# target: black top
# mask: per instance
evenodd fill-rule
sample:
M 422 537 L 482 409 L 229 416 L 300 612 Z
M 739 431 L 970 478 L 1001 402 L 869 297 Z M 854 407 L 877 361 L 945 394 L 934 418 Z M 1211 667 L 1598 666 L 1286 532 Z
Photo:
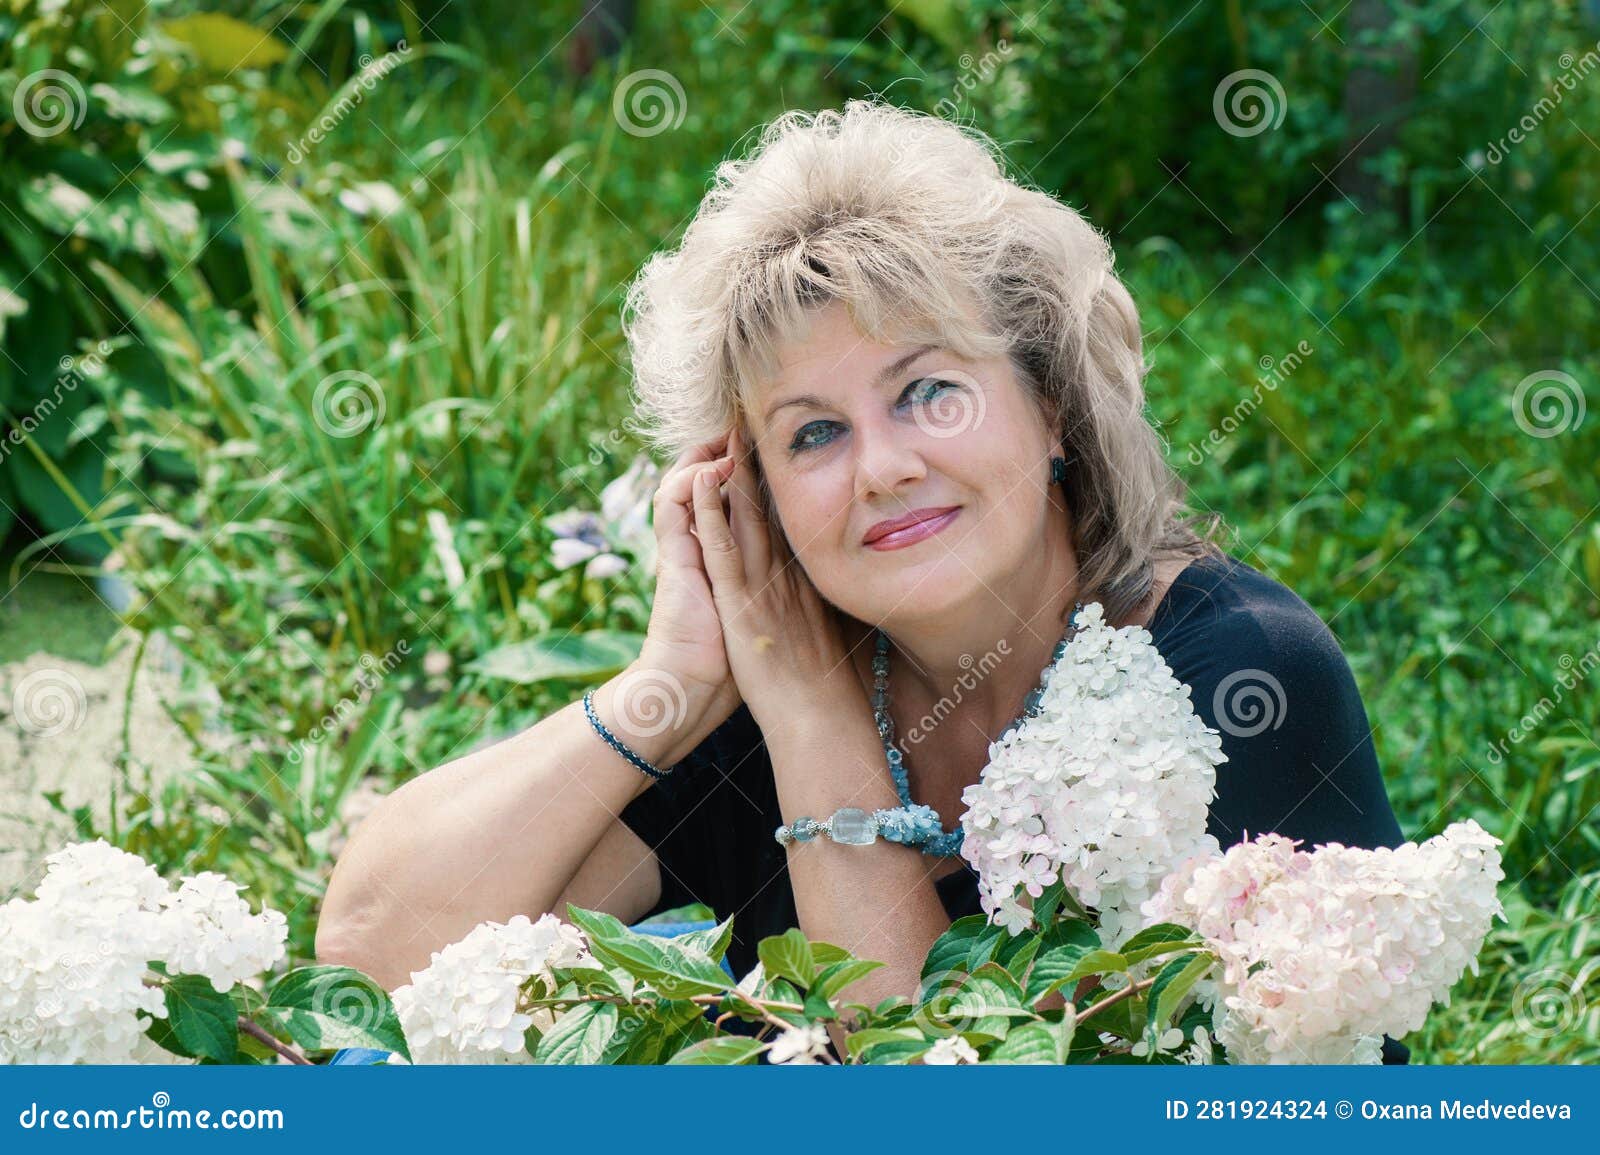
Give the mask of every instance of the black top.
M 1303 841 L 1302 850 L 1331 841 L 1362 848 L 1397 847 L 1404 839 L 1389 802 L 1375 756 L 1368 719 L 1349 665 L 1331 631 L 1296 593 L 1231 555 L 1195 560 L 1171 584 L 1148 626 L 1154 644 L 1179 680 L 1191 687 L 1193 707 L 1204 724 L 1219 731 L 1227 761 L 1217 766 L 1217 796 L 1209 807 L 1208 830 L 1224 848 L 1269 831 Z M 770 759 L 760 729 L 743 703 L 674 769 L 625 808 L 620 818 L 657 852 L 662 894 L 649 915 L 697 901 L 734 922 L 728 961 L 739 976 L 756 964 L 756 943 L 799 924 L 784 849 L 772 837 L 782 818 Z M 975 870 L 964 867 L 934 881 L 950 918 L 982 913 Z M 1409 1049 L 1386 1037 L 1384 1063 L 1407 1063 Z M 1224 709 L 1230 725 L 1217 724 Z

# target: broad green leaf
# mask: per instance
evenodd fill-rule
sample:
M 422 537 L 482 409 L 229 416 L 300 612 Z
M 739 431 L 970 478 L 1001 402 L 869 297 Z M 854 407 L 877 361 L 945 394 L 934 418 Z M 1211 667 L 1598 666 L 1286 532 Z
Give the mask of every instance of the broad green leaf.
M 680 998 L 695 994 L 721 994 L 734 984 L 726 972 L 703 951 L 674 939 L 643 935 L 633 932 L 608 913 L 587 910 L 568 904 L 570 920 L 587 934 L 591 953 L 604 964 L 620 968 L 649 983 L 669 998 Z
M 387 1050 L 409 1058 L 402 1027 L 387 993 L 370 978 L 351 968 L 332 966 L 299 967 L 282 976 L 270 987 L 260 1015 L 288 1034 L 298 1045 L 311 1050 L 332 1050 L 347 1047 L 365 1047 Z
M 731 941 L 732 933 L 732 919 L 728 918 L 715 927 L 698 930 L 677 936 L 675 940 L 700 950 L 713 960 L 720 963 L 724 956 Z
M 667 1065 L 729 1065 L 752 1064 L 767 1045 L 753 1038 L 740 1036 L 720 1036 L 700 1041 L 684 1048 L 672 1056 Z
M 219 13 L 198 13 L 163 22 L 159 27 L 163 33 L 186 44 L 207 71 L 225 76 L 242 69 L 260 69 L 275 66 L 288 58 L 289 47 L 268 32 L 231 16 Z
M 541 1038 L 533 1056 L 535 1063 L 553 1065 L 591 1065 L 599 1062 L 618 1025 L 618 1008 L 614 1003 L 586 1002 L 577 1005 L 562 1014 L 551 1029 Z
M 164 994 L 171 1033 L 189 1054 L 227 1063 L 234 1058 L 238 1049 L 238 1014 L 231 998 L 215 989 L 205 976 L 182 975 L 166 981 Z
M 606 630 L 597 630 L 579 634 L 562 631 L 554 631 L 489 651 L 467 665 L 468 670 L 490 677 L 522 684 L 531 684 L 553 678 L 588 680 L 614 675 L 639 656 L 644 639 L 641 634 Z M 672 711 L 674 702 L 662 702 L 664 710 Z
M 984 1061 L 989 1062 L 1036 1065 L 1061 1063 L 1063 1057 L 1060 1053 L 1059 1035 L 1052 1025 L 1034 1022 L 1021 1024 L 1011 1031 L 1007 1036 Z
M 968 915 L 953 921 L 948 929 L 935 940 L 925 960 L 920 977 L 924 980 L 956 970 L 965 969 L 965 964 L 974 942 L 990 927 L 983 915 Z
M 1052 991 L 1064 984 L 1082 960 L 1099 947 L 1100 939 L 1092 926 L 1083 920 L 1064 920 L 1054 924 L 1041 936 L 1043 940 L 1028 973 L 1026 999 L 1029 1005 L 1034 1005 Z
M 1147 1010 L 1146 1036 L 1153 1050 L 1160 1033 L 1164 1031 L 1181 1002 L 1199 980 L 1205 976 L 1218 962 L 1210 953 L 1195 952 L 1172 959 L 1160 971 L 1146 994 Z
M 1153 958 L 1190 949 L 1199 945 L 1199 939 L 1192 930 L 1173 923 L 1161 923 L 1142 929 L 1120 947 L 1118 953 L 1122 954 L 1130 967 Z
M 801 988 L 809 987 L 814 981 L 816 970 L 809 941 L 798 928 L 790 928 L 782 935 L 766 937 L 757 944 L 758 955 L 768 975 L 786 978 Z
M 850 1033 L 845 1040 L 848 1053 L 851 1058 L 860 1059 L 873 1048 L 888 1043 L 898 1043 L 915 1042 L 925 1046 L 930 1045 L 921 1032 L 913 1026 L 894 1028 L 871 1027 Z
M 886 964 L 872 960 L 845 959 L 827 966 L 817 974 L 811 989 L 825 998 L 830 999 L 836 997 L 845 987 Z

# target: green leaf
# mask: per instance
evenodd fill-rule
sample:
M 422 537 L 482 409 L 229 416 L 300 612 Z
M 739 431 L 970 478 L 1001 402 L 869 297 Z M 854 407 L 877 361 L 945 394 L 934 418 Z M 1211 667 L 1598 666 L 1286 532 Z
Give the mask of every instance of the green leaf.
M 752 1064 L 767 1045 L 753 1038 L 740 1036 L 720 1036 L 695 1043 L 679 1051 L 669 1059 L 667 1065 L 729 1065 Z
M 223 1062 L 231 1062 L 238 1050 L 238 1015 L 232 999 L 227 995 L 217 991 L 205 976 L 181 975 L 166 982 L 164 994 L 171 1033 L 189 1054 Z
M 1093 927 L 1085 921 L 1073 919 L 1056 922 L 1041 936 L 1043 940 L 1028 974 L 1026 1000 L 1029 1005 L 1035 1005 L 1044 997 L 1067 982 L 1081 962 L 1098 948 L 1100 940 Z
M 850 1033 L 846 1038 L 846 1047 L 850 1057 L 854 1059 L 863 1059 L 867 1052 L 880 1045 L 913 1042 L 925 1047 L 931 1044 L 916 1027 L 907 1026 L 895 1028 L 867 1028 Z
M 399 1019 L 386 992 L 373 980 L 352 968 L 333 966 L 312 966 L 293 969 L 275 982 L 268 991 L 266 1003 L 258 1015 L 284 1032 L 297 1044 L 309 1050 L 333 1050 L 351 1046 L 388 1050 L 410 1059 Z
M 885 964 L 872 960 L 845 959 L 831 964 L 818 973 L 810 990 L 828 999 L 834 998 L 846 987 Z
M 767 975 L 785 977 L 801 988 L 807 988 L 814 982 L 816 971 L 810 943 L 798 928 L 790 928 L 783 935 L 767 937 L 758 943 L 758 954 Z
M 261 69 L 275 66 L 288 58 L 289 48 L 270 33 L 231 16 L 219 13 L 198 13 L 163 22 L 159 27 L 163 33 L 186 44 L 205 69 L 222 77 L 242 69 Z
M 1147 1010 L 1146 1036 L 1153 1052 L 1160 1034 L 1164 1031 L 1181 1002 L 1199 980 L 1205 976 L 1218 962 L 1210 953 L 1195 952 L 1179 956 L 1166 964 L 1157 976 L 1146 994 Z
M 966 969 L 965 964 L 974 942 L 990 929 L 987 919 L 982 915 L 968 915 L 953 921 L 948 929 L 935 940 L 924 962 L 920 977 L 924 980 L 956 970 Z
M 534 1063 L 553 1065 L 591 1065 L 599 1062 L 618 1026 L 618 1007 L 612 1003 L 589 1002 L 579 1004 L 562 1014 L 551 1029 L 540 1040 L 533 1054 Z
M 997 963 L 987 963 L 967 977 L 960 987 L 935 1007 L 935 1017 L 948 1023 L 959 1024 L 961 1031 L 979 1033 L 995 1038 L 1005 1038 L 1012 1019 L 1034 1019 L 1037 1015 L 1024 1005 L 1022 991 L 1012 976 Z
M 1060 1063 L 1063 1059 L 1060 1050 L 1057 1025 L 1033 1022 L 1016 1026 L 984 1061 L 988 1062 L 1035 1065 Z
M 1200 944 L 1199 938 L 1192 930 L 1173 923 L 1162 923 L 1141 929 L 1117 951 L 1126 959 L 1129 967 L 1153 958 L 1190 949 Z
M 570 920 L 587 934 L 591 953 L 605 965 L 618 967 L 651 984 L 668 998 L 680 998 L 695 994 L 720 994 L 734 985 L 725 971 L 702 950 L 673 938 L 662 938 L 634 933 L 608 913 L 587 910 L 568 904 Z
M 724 956 L 731 941 L 732 931 L 732 919 L 728 918 L 715 927 L 702 929 L 676 936 L 676 941 L 700 950 L 713 960 L 720 963 Z
M 814 963 L 820 967 L 825 967 L 854 957 L 849 951 L 842 947 L 821 940 L 817 940 L 810 943 Z
M 616 674 L 639 656 L 645 635 L 619 631 L 597 630 L 579 634 L 562 631 L 553 631 L 491 650 L 466 666 L 468 670 L 489 677 L 525 685 L 555 678 L 587 681 Z M 665 703 L 667 709 L 672 710 L 673 703 Z

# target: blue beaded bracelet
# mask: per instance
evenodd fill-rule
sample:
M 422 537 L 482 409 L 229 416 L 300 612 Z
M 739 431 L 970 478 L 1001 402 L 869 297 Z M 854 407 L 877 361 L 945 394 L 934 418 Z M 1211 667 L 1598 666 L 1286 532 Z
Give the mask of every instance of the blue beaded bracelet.
M 632 751 L 618 739 L 601 723 L 592 706 L 593 689 L 584 694 L 582 701 L 587 716 L 592 726 L 608 744 L 631 763 L 644 773 L 658 780 L 667 778 L 671 772 L 658 769 Z
M 944 835 L 937 813 L 924 804 L 911 807 L 883 808 L 870 812 L 854 807 L 842 807 L 826 820 L 820 821 L 807 816 L 798 817 L 793 825 L 781 825 L 774 831 L 774 838 L 781 845 L 813 840 L 818 834 L 825 834 L 833 841 L 848 845 L 868 845 L 880 838 L 910 846 L 922 846 L 927 853 L 930 845 Z M 949 853 L 941 847 L 934 853 Z

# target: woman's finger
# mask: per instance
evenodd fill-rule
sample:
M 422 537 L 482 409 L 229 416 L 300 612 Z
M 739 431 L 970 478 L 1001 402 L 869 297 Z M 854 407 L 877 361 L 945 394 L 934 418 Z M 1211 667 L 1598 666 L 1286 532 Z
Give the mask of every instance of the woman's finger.
M 771 560 L 770 543 L 764 516 L 760 507 L 754 464 L 754 449 L 746 445 L 739 429 L 735 428 L 730 434 L 728 448 L 734 467 L 728 484 L 731 528 L 745 568 L 747 580 L 753 583 L 764 582 L 770 570 Z
M 721 485 L 723 476 L 732 466 L 725 458 L 722 468 L 715 464 L 700 466 L 694 476 L 692 503 L 695 531 L 699 539 L 706 570 L 716 595 L 726 596 L 741 592 L 745 587 L 744 573 L 738 550 L 722 506 Z

